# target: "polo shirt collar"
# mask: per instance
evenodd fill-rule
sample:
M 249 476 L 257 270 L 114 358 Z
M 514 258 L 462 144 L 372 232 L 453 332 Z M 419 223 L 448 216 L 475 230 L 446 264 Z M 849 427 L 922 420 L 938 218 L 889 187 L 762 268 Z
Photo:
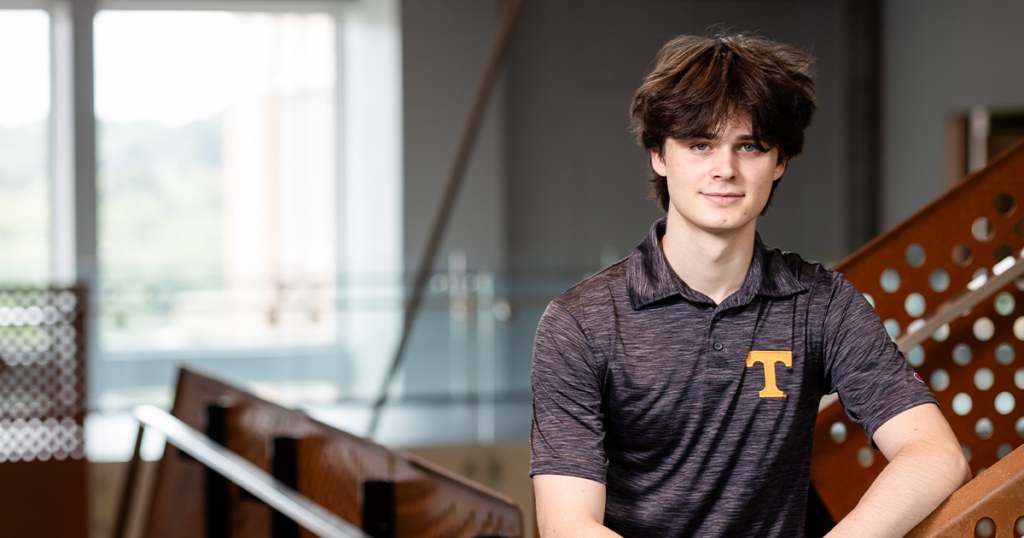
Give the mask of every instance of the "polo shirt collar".
M 660 246 L 660 239 L 665 235 L 666 219 L 662 218 L 654 223 L 646 237 L 627 260 L 627 288 L 632 308 L 638 310 L 652 303 L 677 295 L 691 302 L 715 305 L 710 298 L 687 285 L 669 266 Z M 782 297 L 798 293 L 806 289 L 793 274 L 778 251 L 764 247 L 759 235 L 755 233 L 755 243 L 752 261 L 743 285 L 739 291 L 726 298 L 716 309 L 721 310 L 749 303 L 757 294 L 772 297 Z

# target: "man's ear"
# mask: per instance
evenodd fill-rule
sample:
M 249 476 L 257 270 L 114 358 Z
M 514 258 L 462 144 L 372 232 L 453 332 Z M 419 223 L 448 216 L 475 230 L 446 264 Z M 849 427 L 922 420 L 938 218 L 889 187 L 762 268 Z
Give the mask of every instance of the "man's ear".
M 663 158 L 660 150 L 656 148 L 651 150 L 650 155 L 652 168 L 659 176 L 667 177 L 667 166 Z
M 777 164 L 773 177 L 773 181 L 778 180 L 784 174 L 787 164 L 787 160 L 781 158 Z

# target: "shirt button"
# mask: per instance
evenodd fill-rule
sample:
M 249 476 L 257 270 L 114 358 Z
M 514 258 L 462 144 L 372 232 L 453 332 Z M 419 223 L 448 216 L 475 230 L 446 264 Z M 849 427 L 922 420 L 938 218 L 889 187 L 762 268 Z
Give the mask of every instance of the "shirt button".
M 718 342 L 717 341 L 714 345 L 714 349 L 717 351 L 721 351 L 723 348 L 724 347 L 722 343 Z

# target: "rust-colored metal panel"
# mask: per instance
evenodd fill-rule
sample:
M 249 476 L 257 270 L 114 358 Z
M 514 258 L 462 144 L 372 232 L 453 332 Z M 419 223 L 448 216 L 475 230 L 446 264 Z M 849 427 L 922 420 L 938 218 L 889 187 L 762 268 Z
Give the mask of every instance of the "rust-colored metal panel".
M 907 538 L 957 538 L 975 536 L 989 536 L 997 538 L 1020 538 L 1024 533 L 1024 448 L 1018 448 L 955 493 L 921 523 L 907 534 Z
M 83 423 L 85 418 L 87 355 L 86 328 L 88 296 L 85 286 L 66 288 L 0 289 L 0 381 L 0 534 L 4 536 L 41 536 L 84 537 L 88 536 L 88 471 L 84 451 Z
M 258 398 L 235 387 L 186 369 L 181 369 L 173 414 L 194 428 L 204 431 L 206 407 L 214 403 L 229 406 L 228 448 L 270 473 L 272 439 L 278 435 L 297 438 L 298 466 L 298 491 L 355 525 L 360 526 L 362 510 L 360 486 L 364 480 L 389 480 L 395 482 L 396 510 L 396 537 L 467 538 L 474 534 L 500 533 L 510 537 L 523 536 L 520 511 L 511 500 L 423 461 L 412 455 L 392 450 L 316 421 L 299 411 L 287 409 Z M 203 519 L 203 470 L 199 463 L 183 459 L 169 446 L 160 464 L 147 535 L 154 538 L 193 538 L 205 535 Z M 269 537 L 271 512 L 268 507 L 245 499 L 236 489 L 231 509 L 232 535 L 256 538 Z M 303 536 L 313 536 L 303 529 Z
M 1024 144 L 1020 144 L 890 231 L 857 252 L 836 267 L 864 293 L 870 296 L 881 319 L 905 333 L 913 322 L 934 312 L 936 308 L 965 291 L 969 282 L 983 274 L 991 276 L 993 267 L 1006 256 L 1019 256 L 1024 245 Z M 905 350 L 916 370 L 932 388 L 975 473 L 992 465 L 1024 441 L 1024 279 L 1019 279 L 953 321 L 915 349 Z M 810 477 L 829 510 L 837 522 L 851 510 L 884 467 L 884 456 L 869 448 L 865 432 L 849 420 L 839 405 L 833 405 L 818 416 Z

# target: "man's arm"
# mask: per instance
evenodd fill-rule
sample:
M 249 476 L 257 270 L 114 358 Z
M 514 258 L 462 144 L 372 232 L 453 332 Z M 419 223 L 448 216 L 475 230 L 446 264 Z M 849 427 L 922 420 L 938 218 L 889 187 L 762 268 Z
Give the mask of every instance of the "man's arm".
M 932 404 L 923 404 L 902 412 L 886 422 L 876 430 L 873 439 L 889 462 L 854 509 L 828 534 L 828 538 L 853 537 L 902 537 L 927 516 L 953 492 L 971 479 L 971 472 L 955 436 L 938 408 Z
M 533 479 L 535 491 L 537 516 L 540 533 L 542 538 L 559 538 L 586 537 L 605 538 L 622 537 L 603 526 L 606 495 L 605 485 L 595 481 L 575 477 L 555 475 L 535 475 Z

